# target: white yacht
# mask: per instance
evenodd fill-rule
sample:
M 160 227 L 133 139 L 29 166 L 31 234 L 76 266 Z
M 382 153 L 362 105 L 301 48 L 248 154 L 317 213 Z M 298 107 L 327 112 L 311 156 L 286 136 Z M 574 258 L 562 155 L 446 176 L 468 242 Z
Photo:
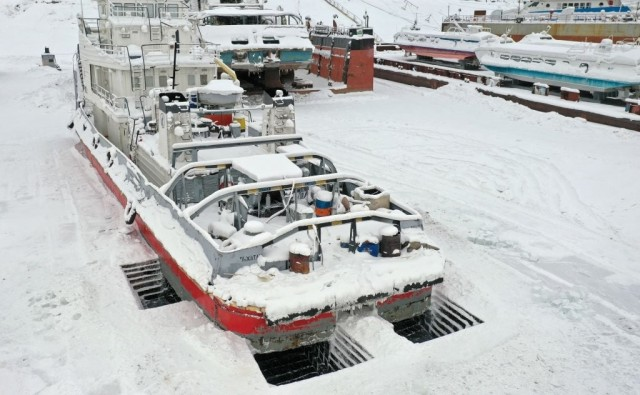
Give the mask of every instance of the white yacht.
M 261 3 L 252 5 L 244 3 L 240 6 L 231 7 L 225 2 L 193 15 L 194 23 L 203 42 L 217 45 L 223 62 L 236 71 L 262 75 L 265 85 L 272 87 L 281 86 L 280 78 L 293 78 L 293 71 L 297 69 L 307 69 L 312 60 L 313 46 L 309 38 L 309 33 L 300 16 L 288 11 L 265 9 Z
M 444 32 L 432 30 L 423 30 L 415 24 L 399 32 L 394 35 L 394 42 L 408 53 L 413 53 L 420 59 L 430 60 L 435 59 L 459 63 L 465 68 L 477 68 L 479 64 L 474 51 L 481 45 L 496 41 L 513 41 L 508 37 L 502 37 L 492 34 L 489 30 L 477 25 L 469 25 L 462 27 L 458 24 Z
M 560 40 L 555 40 L 549 33 L 531 33 L 516 43 L 498 44 L 482 46 L 476 49 L 476 55 L 483 66 L 499 75 L 522 81 L 545 83 L 552 86 L 571 88 L 592 93 L 598 98 L 609 97 L 625 98 L 640 89 L 640 47 L 634 43 L 621 43 L 615 44 L 609 39 L 605 39 L 598 43 L 579 42 Z
M 590 1 L 580 0 L 545 0 L 541 1 L 524 1 L 519 7 L 506 10 L 495 11 L 491 14 L 492 19 L 510 19 L 523 20 L 527 18 L 532 18 L 543 17 L 552 19 L 560 17 L 582 19 L 611 16 L 616 15 L 623 19 L 624 15 L 633 11 L 632 8 L 625 4 L 620 0 L 596 0 Z

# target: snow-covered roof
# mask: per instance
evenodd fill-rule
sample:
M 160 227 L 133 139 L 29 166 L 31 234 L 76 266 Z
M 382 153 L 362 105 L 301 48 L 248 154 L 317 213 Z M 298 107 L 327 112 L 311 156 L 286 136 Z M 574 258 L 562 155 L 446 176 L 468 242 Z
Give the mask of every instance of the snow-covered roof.
M 232 167 L 256 181 L 268 181 L 280 179 L 302 177 L 302 170 L 288 159 L 285 155 L 257 155 L 232 159 Z
M 237 85 L 231 80 L 223 79 L 218 79 L 216 80 L 212 80 L 205 86 L 196 88 L 199 93 L 209 93 L 226 95 L 241 94 L 244 92 L 244 89 Z

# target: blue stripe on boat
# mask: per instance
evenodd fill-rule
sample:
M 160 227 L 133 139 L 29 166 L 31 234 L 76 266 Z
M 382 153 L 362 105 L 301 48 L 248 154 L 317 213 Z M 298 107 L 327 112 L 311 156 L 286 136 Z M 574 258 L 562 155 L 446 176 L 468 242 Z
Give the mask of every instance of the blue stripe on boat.
M 633 85 L 627 82 L 603 80 L 552 73 L 538 71 L 526 70 L 517 68 L 483 65 L 488 69 L 498 74 L 518 76 L 525 77 L 531 79 L 537 79 L 543 82 L 549 83 L 551 85 L 562 86 L 563 83 L 569 83 L 575 85 L 583 86 L 585 91 L 594 88 L 599 90 L 614 89 L 628 87 Z

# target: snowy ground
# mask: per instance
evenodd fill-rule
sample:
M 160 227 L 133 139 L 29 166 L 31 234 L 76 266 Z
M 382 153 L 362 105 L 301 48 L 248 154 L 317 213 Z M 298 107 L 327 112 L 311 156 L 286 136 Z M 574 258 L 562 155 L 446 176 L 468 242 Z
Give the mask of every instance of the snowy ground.
M 393 190 L 402 200 L 425 212 L 428 226 L 448 258 L 444 288 L 449 296 L 485 321 L 483 325 L 416 346 L 392 333 L 390 325 L 374 318 L 349 321 L 348 330 L 375 358 L 346 370 L 280 388 L 267 385 L 242 340 L 211 325 L 192 303 L 186 302 L 151 310 L 138 310 L 119 265 L 148 259 L 154 255 L 123 223 L 122 210 L 75 147 L 78 139 L 65 128 L 73 110 L 71 55 L 76 46 L 75 3 L 39 3 L 11 0 L 0 5 L 0 82 L 5 91 L 1 112 L 6 119 L 0 131 L 0 250 L 4 262 L 0 283 L 2 319 L 0 326 L 0 394 L 56 394 L 343 393 L 638 393 L 640 389 L 640 268 L 640 183 L 636 180 L 640 161 L 640 134 L 531 110 L 477 94 L 471 85 L 456 81 L 436 91 L 376 80 L 375 92 L 340 96 L 324 92 L 297 98 L 298 129 L 309 145 L 330 155 L 342 170 L 366 176 Z M 63 71 L 38 66 L 45 44 L 56 54 Z

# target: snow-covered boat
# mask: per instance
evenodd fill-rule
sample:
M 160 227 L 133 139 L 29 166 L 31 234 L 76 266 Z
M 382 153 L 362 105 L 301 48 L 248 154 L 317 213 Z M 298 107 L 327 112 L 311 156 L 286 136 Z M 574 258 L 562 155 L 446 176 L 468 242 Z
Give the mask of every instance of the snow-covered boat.
M 199 30 L 203 42 L 218 45 L 223 62 L 236 71 L 264 74 L 263 81 L 268 86 L 280 86 L 281 75 L 292 77 L 294 70 L 307 68 L 311 62 L 313 46 L 309 38 L 309 34 L 300 16 L 288 11 L 267 9 L 260 3 L 255 5 L 243 3 L 239 6 L 233 7 L 228 4 L 210 4 L 211 8 L 194 14 L 193 18 L 194 24 Z
M 444 260 L 424 231 L 422 215 L 395 199 L 388 191 L 359 178 L 339 173 L 329 158 L 306 147 L 295 131 L 293 99 L 281 93 L 267 100 L 261 123 L 255 127 L 249 109 L 233 107 L 242 92 L 230 79 L 217 80 L 217 67 L 227 67 L 200 45 L 171 41 L 167 37 L 190 26 L 176 16 L 169 19 L 175 24 L 152 45 L 148 29 L 140 38 L 141 26 L 167 28 L 164 21 L 133 14 L 115 15 L 102 8 L 108 16 L 92 24 L 80 17 L 80 42 L 75 75 L 78 109 L 70 126 L 79 137 L 85 154 L 125 210 L 124 221 L 135 224 L 162 261 L 162 269 L 169 282 L 184 299 L 193 300 L 214 323 L 249 340 L 256 352 L 278 351 L 326 340 L 333 332 L 339 316 L 356 311 L 374 313 L 392 322 L 423 314 L 429 309 L 432 286 L 442 281 Z M 232 121 L 240 120 L 239 113 L 245 114 L 245 127 L 239 121 L 220 126 L 216 132 L 201 117 L 231 116 Z M 142 10 L 158 5 L 152 1 L 140 5 Z M 118 35 L 118 40 L 106 45 L 105 40 Z M 164 81 L 146 78 L 171 75 Z M 176 91 L 173 81 L 187 93 Z M 129 37 L 120 34 L 127 25 Z M 110 3 L 100 0 L 99 7 Z
M 408 53 L 413 53 L 420 59 L 436 59 L 460 63 L 464 67 L 475 67 L 479 65 L 474 51 L 481 45 L 492 42 L 512 41 L 507 37 L 500 37 L 477 25 L 469 25 L 463 28 L 459 24 L 443 32 L 432 30 L 423 30 L 415 24 L 395 34 L 394 42 Z
M 513 19 L 521 22 L 527 18 L 534 18 L 541 17 L 556 18 L 561 17 L 566 20 L 571 17 L 575 16 L 577 20 L 583 20 L 587 18 L 619 16 L 621 20 L 633 10 L 629 6 L 624 4 L 621 0 L 611 0 L 592 2 L 588 1 L 578 2 L 572 2 L 565 0 L 544 0 L 542 1 L 530 1 L 519 7 L 505 10 L 500 10 L 494 11 L 491 15 L 491 19 Z
M 609 39 L 605 39 L 599 44 L 593 43 L 556 40 L 545 32 L 529 34 L 517 43 L 484 45 L 476 49 L 476 55 L 483 66 L 499 75 L 522 81 L 545 83 L 549 85 L 577 89 L 591 93 L 598 97 L 612 97 L 625 98 L 640 88 L 640 47 L 634 43 L 615 44 Z

